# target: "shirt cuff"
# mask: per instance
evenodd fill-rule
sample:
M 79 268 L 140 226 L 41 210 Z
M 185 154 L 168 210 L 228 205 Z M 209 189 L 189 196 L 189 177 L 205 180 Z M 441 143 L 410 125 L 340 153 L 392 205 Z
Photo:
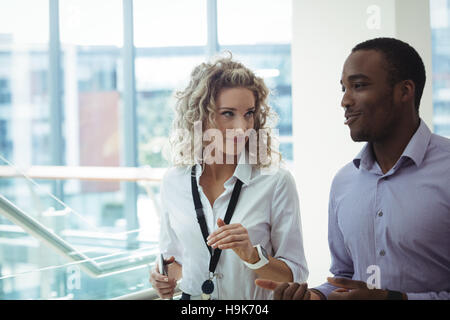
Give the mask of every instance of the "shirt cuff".
M 441 291 L 443 292 L 434 292 L 414 293 L 406 293 L 408 301 L 409 300 L 449 300 L 450 296 L 449 292 Z
M 281 257 L 274 257 L 278 260 L 280 260 L 287 264 L 287 265 L 291 270 L 293 277 L 293 282 L 302 283 L 306 282 L 306 281 L 308 277 L 308 271 L 306 267 L 304 266 L 299 265 L 291 261 Z
M 333 291 L 339 288 L 335 286 L 334 286 L 327 282 L 319 286 L 312 288 L 321 292 L 324 296 L 328 298 L 328 295 Z

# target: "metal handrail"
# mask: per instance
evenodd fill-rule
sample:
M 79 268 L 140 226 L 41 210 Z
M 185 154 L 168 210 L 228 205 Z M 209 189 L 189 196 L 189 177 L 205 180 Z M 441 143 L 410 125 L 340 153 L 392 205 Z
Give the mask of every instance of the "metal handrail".
M 141 253 L 117 259 L 113 262 L 109 261 L 101 263 L 95 262 L 100 258 L 91 258 L 80 252 L 65 240 L 0 194 L 0 215 L 2 215 L 29 234 L 47 245 L 57 253 L 70 261 L 69 265 L 75 264 L 92 277 L 99 278 L 148 266 L 153 267 L 158 248 L 150 251 L 146 250 Z M 18 177 L 36 179 L 63 180 L 69 179 L 106 181 L 141 181 L 146 189 L 150 189 L 147 183 L 160 182 L 166 169 L 143 167 L 139 168 L 123 167 L 74 167 L 52 166 L 33 166 L 21 172 L 17 169 L 10 166 L 0 166 L 0 177 Z M 159 298 L 154 289 L 147 289 L 117 298 L 119 299 L 155 299 Z M 151 190 L 146 190 L 152 197 Z
M 155 289 L 151 288 L 152 289 L 147 289 L 117 297 L 110 300 L 159 300 L 161 299 L 157 293 Z M 177 285 L 174 291 L 173 299 L 178 300 L 181 296 L 182 292 L 178 285 Z
M 98 263 L 91 258 L 80 252 L 71 245 L 48 228 L 16 206 L 16 205 L 1 195 L 0 196 L 0 213 L 15 224 L 21 227 L 28 233 L 37 239 L 45 243 L 61 255 L 80 266 L 83 270 L 93 277 L 102 277 L 117 273 L 122 272 L 153 263 L 157 252 L 133 258 L 130 262 L 127 257 L 125 263 L 117 264 L 117 260 L 113 266 L 108 266 L 107 262 L 102 264 Z
M 110 167 L 88 166 L 32 166 L 20 171 L 15 168 L 10 166 L 0 165 L 0 177 L 24 177 L 24 176 L 35 179 L 65 180 L 70 179 L 102 181 L 139 181 L 160 182 L 167 168 L 133 167 Z

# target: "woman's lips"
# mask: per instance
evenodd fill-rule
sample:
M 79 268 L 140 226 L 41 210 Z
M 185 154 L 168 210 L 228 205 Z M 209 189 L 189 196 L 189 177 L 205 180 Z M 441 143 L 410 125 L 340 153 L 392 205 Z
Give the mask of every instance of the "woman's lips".
M 231 141 L 235 143 L 235 144 L 245 142 L 246 138 L 245 137 L 239 138 L 241 137 L 235 137 L 231 139 L 226 139 L 227 141 Z

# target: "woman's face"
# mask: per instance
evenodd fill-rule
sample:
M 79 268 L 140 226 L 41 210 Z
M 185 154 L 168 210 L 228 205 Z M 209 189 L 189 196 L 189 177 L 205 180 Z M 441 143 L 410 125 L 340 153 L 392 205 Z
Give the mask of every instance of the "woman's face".
M 216 117 L 215 115 L 216 128 L 222 133 L 223 141 L 217 144 L 217 149 L 224 155 L 237 156 L 244 149 L 249 137 L 250 129 L 254 129 L 255 101 L 254 93 L 250 90 L 242 87 L 225 88 L 220 91 L 216 100 Z

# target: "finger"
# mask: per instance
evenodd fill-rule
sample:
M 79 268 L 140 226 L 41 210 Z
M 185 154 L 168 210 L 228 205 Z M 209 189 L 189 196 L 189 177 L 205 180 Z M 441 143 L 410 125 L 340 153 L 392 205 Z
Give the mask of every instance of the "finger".
M 292 283 L 294 284 L 290 284 L 288 288 L 284 291 L 283 295 L 282 300 L 292 300 L 294 294 L 300 286 L 300 284 L 298 283 Z
M 289 285 L 290 284 L 285 282 L 278 286 L 274 291 L 274 300 L 281 300 L 283 296 L 284 291 L 288 288 Z
M 229 249 L 233 249 L 242 247 L 246 247 L 248 245 L 248 241 L 246 240 L 244 241 L 238 241 L 230 242 L 223 244 L 222 244 L 218 246 L 217 247 L 222 250 Z
M 168 259 L 164 259 L 164 265 L 167 265 L 173 263 L 175 261 L 175 257 L 173 256 L 172 256 Z
M 216 240 L 216 241 L 209 243 L 208 244 L 214 248 L 221 245 L 233 242 L 236 242 L 249 240 L 248 235 L 237 234 L 233 234 L 224 238 Z
M 328 297 L 326 298 L 329 300 L 344 300 L 348 299 L 348 294 L 349 296 L 350 291 L 344 292 L 346 291 L 340 291 L 342 290 L 338 289 L 330 293 Z
M 214 237 L 223 232 L 229 230 L 234 230 L 240 228 L 241 228 L 244 230 L 245 230 L 241 224 L 231 224 L 229 225 L 225 225 L 212 232 L 207 238 L 207 240 L 209 240 Z
M 309 290 L 308 289 L 304 295 L 303 300 L 311 300 L 311 291 Z
M 169 280 L 168 276 L 164 275 L 160 273 L 155 271 L 152 272 L 151 277 L 152 278 L 156 281 L 161 282 L 168 282 Z
M 165 291 L 160 293 L 160 297 L 164 299 L 168 299 L 172 298 L 174 294 L 174 290 L 168 290 L 170 291 Z
M 236 229 L 238 228 L 234 229 L 223 230 L 220 232 L 214 235 L 210 235 L 209 239 L 207 242 L 208 245 L 212 245 L 218 241 L 231 235 L 243 235 L 248 236 L 248 234 L 242 229 Z
M 174 288 L 162 288 L 158 290 L 160 291 L 159 292 L 163 295 L 169 295 L 174 292 Z
M 226 225 L 224 221 L 220 218 L 218 218 L 217 223 L 218 226 L 221 227 Z
M 351 290 L 343 288 L 340 288 L 333 291 L 338 292 L 348 292 Z
M 161 283 L 157 283 L 151 287 L 159 291 L 164 290 L 172 290 L 177 286 L 173 284 Z
M 256 279 L 255 282 L 256 285 L 264 289 L 269 290 L 274 290 L 282 283 L 274 281 L 266 279 Z
M 153 280 L 149 282 L 151 283 L 153 287 L 158 288 L 165 288 L 172 287 L 176 286 L 177 282 L 177 280 L 175 279 L 169 279 L 169 281 L 159 281 L 152 279 Z
M 361 281 L 352 280 L 347 278 L 327 277 L 328 282 L 337 287 L 339 287 L 349 289 L 353 289 L 364 288 L 366 287 L 366 283 Z
M 295 300 L 304 300 L 305 298 L 305 294 L 307 291 L 307 287 L 308 287 L 306 283 L 302 283 L 304 284 L 301 284 L 295 293 L 292 299 Z

